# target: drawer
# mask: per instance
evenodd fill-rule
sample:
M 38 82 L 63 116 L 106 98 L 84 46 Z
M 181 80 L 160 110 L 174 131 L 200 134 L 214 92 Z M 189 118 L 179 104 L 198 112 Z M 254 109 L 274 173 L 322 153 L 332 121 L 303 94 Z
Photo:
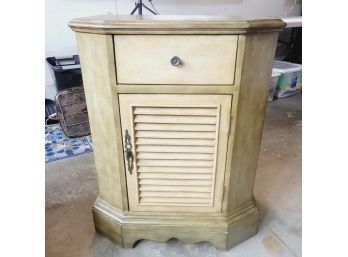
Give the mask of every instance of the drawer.
M 117 74 L 117 82 L 120 84 L 234 84 L 234 78 L 238 36 L 232 35 L 118 35 L 114 36 L 115 54 Z

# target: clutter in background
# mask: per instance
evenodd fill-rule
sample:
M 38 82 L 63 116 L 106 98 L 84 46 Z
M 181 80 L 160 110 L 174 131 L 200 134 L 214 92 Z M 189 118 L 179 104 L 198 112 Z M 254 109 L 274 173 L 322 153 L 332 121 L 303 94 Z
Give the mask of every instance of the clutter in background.
M 91 152 L 93 151 L 92 140 L 91 136 L 84 136 L 76 138 L 70 138 L 65 135 L 60 125 L 58 124 L 53 124 L 45 127 L 45 162 L 49 162 L 58 160 L 79 155 Z
M 277 98 L 287 97 L 288 96 L 300 93 L 302 89 L 302 65 L 288 62 L 280 61 L 274 61 L 273 66 L 273 71 L 280 72 L 281 74 L 278 81 L 275 94 Z
M 269 90 L 268 101 L 271 101 L 275 98 L 281 98 L 297 94 L 302 92 L 302 65 L 283 61 L 274 61 L 273 63 L 272 78 Z M 274 88 L 274 83 L 276 83 L 275 91 Z M 272 94 L 273 91 L 273 96 Z
M 86 103 L 84 90 L 82 86 L 79 86 L 60 91 L 55 97 L 56 109 L 57 116 L 59 120 L 61 126 L 64 132 L 67 137 L 78 137 L 83 136 L 90 135 L 90 129 L 88 117 L 87 107 Z
M 52 76 L 55 80 L 56 88 L 58 92 L 55 98 L 55 102 L 46 98 L 45 105 L 45 117 L 46 125 L 59 121 L 64 132 L 67 137 L 76 137 L 85 136 L 90 134 L 87 109 L 84 92 L 79 55 L 71 55 L 73 56 L 49 57 L 45 59 L 51 68 Z
M 277 72 L 272 70 L 272 77 L 270 86 L 269 91 L 267 102 L 268 100 L 268 102 L 273 101 L 273 100 L 275 93 L 277 85 L 279 78 L 281 75 L 281 73 Z
M 53 100 L 49 99 L 45 99 L 45 123 L 46 125 L 55 124 L 59 122 L 58 120 L 50 118 L 53 116 L 55 116 L 56 112 L 56 108 L 55 103 Z
M 59 91 L 70 88 L 83 85 L 81 71 L 79 56 L 77 55 L 71 55 L 73 56 L 50 57 L 46 58 L 47 61 L 51 68 L 52 76 L 55 80 L 56 89 Z

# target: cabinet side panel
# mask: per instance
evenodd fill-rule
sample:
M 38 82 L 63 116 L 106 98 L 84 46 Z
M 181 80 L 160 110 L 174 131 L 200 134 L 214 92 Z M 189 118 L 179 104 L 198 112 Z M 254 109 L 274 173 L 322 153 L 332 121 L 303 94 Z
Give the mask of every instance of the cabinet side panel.
M 112 36 L 92 34 L 77 33 L 77 40 L 85 92 L 93 143 L 94 154 L 98 178 L 99 192 L 101 199 L 113 206 L 124 210 L 128 208 L 126 193 L 126 188 L 123 159 L 121 136 L 119 127 L 120 126 L 117 96 L 113 95 L 112 88 L 116 83 Z
M 258 34 L 251 34 L 246 36 L 245 46 L 245 51 L 241 78 L 240 93 L 239 93 L 235 127 L 232 154 L 229 158 L 230 165 L 227 165 L 230 169 L 227 211 L 232 212 L 241 205 L 251 200 L 253 196 L 253 189 L 261 139 L 269 84 L 271 76 L 272 64 L 275 52 L 276 44 L 278 33 L 260 33 Z

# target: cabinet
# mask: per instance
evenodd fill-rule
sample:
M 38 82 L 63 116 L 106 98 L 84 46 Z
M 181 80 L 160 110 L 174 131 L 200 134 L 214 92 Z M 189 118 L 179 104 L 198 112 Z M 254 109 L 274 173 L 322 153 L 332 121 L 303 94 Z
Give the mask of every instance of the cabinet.
M 132 247 L 138 240 L 147 239 L 164 242 L 173 237 L 188 243 L 209 241 L 221 249 L 227 249 L 256 233 L 259 223 L 259 213 L 252 194 L 272 65 L 278 32 L 286 24 L 276 19 L 251 20 L 235 19 L 231 17 L 131 16 L 113 16 L 109 15 L 75 19 L 68 24 L 76 33 L 93 142 L 99 189 L 99 195 L 93 207 L 94 220 L 97 231 L 124 247 Z

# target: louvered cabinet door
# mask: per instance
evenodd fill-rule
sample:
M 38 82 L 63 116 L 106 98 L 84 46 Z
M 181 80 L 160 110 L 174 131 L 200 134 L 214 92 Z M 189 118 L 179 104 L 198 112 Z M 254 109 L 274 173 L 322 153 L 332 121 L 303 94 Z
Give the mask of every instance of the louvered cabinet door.
M 129 206 L 131 211 L 149 211 L 220 212 L 222 199 L 227 146 L 230 121 L 230 112 L 232 100 L 232 95 L 177 95 L 169 94 L 165 95 L 141 94 L 120 94 L 119 98 L 123 139 Z

